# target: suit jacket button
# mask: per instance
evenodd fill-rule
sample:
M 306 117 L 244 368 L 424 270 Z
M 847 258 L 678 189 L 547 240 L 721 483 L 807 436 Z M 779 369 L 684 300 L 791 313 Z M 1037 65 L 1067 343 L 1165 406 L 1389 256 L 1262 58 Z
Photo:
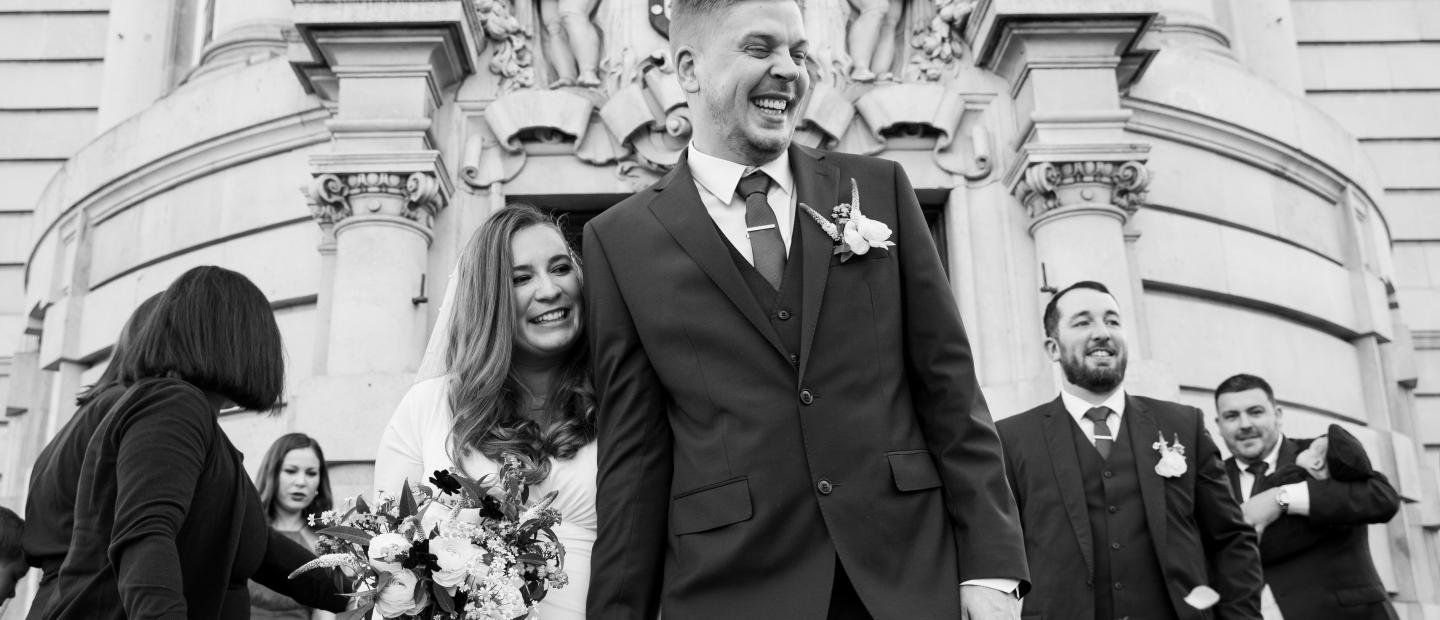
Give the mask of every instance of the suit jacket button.
M 829 495 L 833 490 L 833 484 L 827 479 L 821 479 L 817 484 L 817 491 L 823 495 Z
M 798 354 L 791 354 L 789 359 L 793 367 L 798 367 L 800 362 Z
M 799 398 L 801 403 L 805 405 L 809 405 L 813 403 L 814 398 L 811 392 L 807 389 L 800 391 Z
M 780 309 L 776 314 L 777 318 L 782 321 L 788 320 L 791 316 L 791 312 L 787 309 Z
M 1111 471 L 1104 471 L 1103 473 L 1103 477 L 1106 478 L 1112 478 L 1113 476 L 1113 472 Z

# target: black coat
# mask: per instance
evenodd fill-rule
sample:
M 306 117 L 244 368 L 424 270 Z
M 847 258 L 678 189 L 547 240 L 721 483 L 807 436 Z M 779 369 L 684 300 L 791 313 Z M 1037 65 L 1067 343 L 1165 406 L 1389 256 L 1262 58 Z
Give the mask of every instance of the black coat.
M 1284 515 L 1265 529 L 1259 545 L 1265 578 L 1285 619 L 1324 618 L 1328 620 L 1392 620 L 1397 617 L 1371 558 L 1366 524 L 1387 522 L 1399 510 L 1399 497 L 1384 475 L 1374 471 L 1358 442 L 1338 427 L 1331 426 L 1328 459 L 1334 479 L 1322 480 L 1294 477 L 1296 458 L 1314 439 L 1297 440 L 1286 438 L 1281 444 L 1275 473 L 1265 477 L 1257 487 L 1257 491 L 1305 480 L 1310 494 L 1310 515 Z M 1233 456 L 1224 462 L 1234 490 L 1238 496 L 1239 471 Z
M 1169 602 L 1181 620 L 1259 620 L 1262 582 L 1254 529 L 1246 523 L 1226 482 L 1218 450 L 1204 427 L 1200 410 L 1180 404 L 1128 395 L 1121 424 L 1135 452 L 1146 522 L 1168 590 Z M 1060 398 L 997 423 L 1004 444 L 1007 472 L 1019 507 L 1034 590 L 1024 601 L 1023 617 L 1050 620 L 1094 620 L 1093 592 L 1086 583 L 1094 568 L 1094 554 L 1109 551 L 1093 549 L 1086 499 L 1071 428 L 1074 423 Z M 1161 432 L 1169 443 L 1178 438 L 1185 451 L 1186 471 L 1170 479 L 1153 471 L 1161 456 L 1151 447 Z M 1198 585 L 1208 585 L 1219 593 L 1222 600 L 1208 611 L 1198 611 L 1182 600 Z
M 216 407 L 195 387 L 177 379 L 146 379 L 132 387 L 98 425 L 84 455 L 74 503 L 73 537 L 42 618 L 248 619 L 249 613 L 248 580 L 252 578 L 309 606 L 343 612 L 346 603 L 330 575 L 314 570 L 292 581 L 287 574 L 314 557 L 308 550 L 270 529 L 240 455 L 219 427 Z
M 799 351 L 790 351 L 756 298 L 701 201 L 685 160 L 653 187 L 640 192 L 588 223 L 584 246 L 590 333 L 600 399 L 598 503 L 599 527 L 587 617 L 599 620 L 650 620 L 662 603 L 665 618 L 824 618 L 838 558 L 871 615 L 878 620 L 959 617 L 959 582 L 974 577 L 1027 579 L 1016 511 L 1004 478 L 1000 444 L 975 375 L 968 341 L 926 222 L 904 172 L 892 161 L 790 147 L 797 199 L 827 216 L 857 182 L 864 215 L 890 226 L 896 246 L 840 262 L 831 240 L 805 212 L 796 213 L 803 264 L 801 307 L 783 320 L 799 322 Z

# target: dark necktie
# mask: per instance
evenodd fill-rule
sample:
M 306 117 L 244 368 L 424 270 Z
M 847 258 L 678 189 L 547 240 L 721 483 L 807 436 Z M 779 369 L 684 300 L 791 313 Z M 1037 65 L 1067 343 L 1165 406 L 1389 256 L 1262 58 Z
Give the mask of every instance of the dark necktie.
M 1261 484 L 1269 465 L 1264 461 L 1260 461 L 1247 466 L 1245 470 L 1253 476 L 1249 492 L 1246 499 L 1254 496 L 1257 492 L 1261 490 Z
M 776 221 L 775 214 L 768 203 L 767 194 L 771 179 L 763 172 L 757 170 L 740 180 L 736 193 L 745 201 L 747 234 L 750 241 L 754 267 L 777 291 L 780 287 L 786 262 L 786 251 Z
M 1106 420 L 1112 411 L 1107 407 L 1096 407 L 1090 409 L 1084 414 L 1085 418 L 1093 422 L 1095 440 L 1094 444 L 1102 459 L 1107 459 L 1113 446 L 1114 437 Z

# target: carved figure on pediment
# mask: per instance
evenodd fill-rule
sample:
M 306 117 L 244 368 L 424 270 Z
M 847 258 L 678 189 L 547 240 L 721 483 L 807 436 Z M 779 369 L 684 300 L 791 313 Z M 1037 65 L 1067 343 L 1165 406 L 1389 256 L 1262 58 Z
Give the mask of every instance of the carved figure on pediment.
M 534 82 L 533 59 L 529 47 L 530 31 L 522 25 L 510 11 L 509 5 L 500 0 L 476 0 L 474 7 L 487 40 L 493 48 L 489 65 L 491 72 L 501 77 L 501 90 L 506 92 L 532 86 Z
M 939 81 L 947 67 L 962 57 L 965 47 L 962 38 L 962 32 L 966 21 L 975 8 L 976 0 L 933 0 L 933 2 L 917 1 L 913 7 L 910 22 L 913 26 L 910 44 L 915 50 L 905 68 L 904 76 L 907 81 Z
M 903 10 L 904 0 L 849 0 L 856 13 L 850 25 L 848 37 L 848 51 L 853 64 L 850 73 L 851 79 L 857 82 L 872 82 L 878 79 L 888 79 L 895 56 L 897 29 Z
M 540 17 L 546 33 L 545 51 L 556 78 L 549 84 L 551 88 L 576 85 L 587 87 L 598 87 L 601 83 L 599 72 L 601 41 L 600 32 L 591 18 L 600 0 L 539 0 Z

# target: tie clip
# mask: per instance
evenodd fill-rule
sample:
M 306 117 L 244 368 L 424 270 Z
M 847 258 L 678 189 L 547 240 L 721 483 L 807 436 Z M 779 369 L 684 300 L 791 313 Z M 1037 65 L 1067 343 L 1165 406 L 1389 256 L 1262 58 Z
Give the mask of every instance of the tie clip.
M 747 233 L 752 232 L 769 229 L 776 228 L 776 224 L 769 224 L 765 225 L 757 226 L 747 228 Z
M 1100 439 L 1113 440 L 1113 436 L 1109 435 L 1098 435 L 1098 434 L 1094 436 L 1098 440 Z

